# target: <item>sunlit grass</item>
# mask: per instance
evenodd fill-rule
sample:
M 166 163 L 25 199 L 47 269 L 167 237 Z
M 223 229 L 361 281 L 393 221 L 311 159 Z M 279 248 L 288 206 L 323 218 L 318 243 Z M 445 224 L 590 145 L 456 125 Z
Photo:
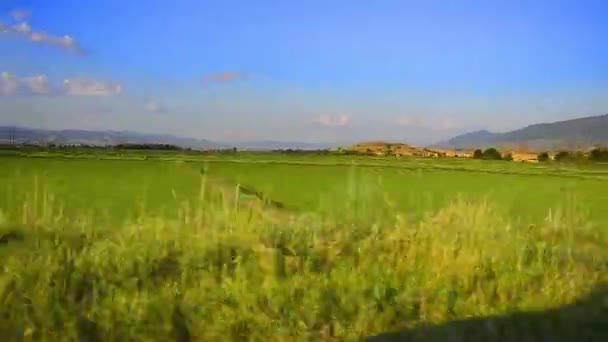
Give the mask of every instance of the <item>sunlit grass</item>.
M 351 178 L 338 210 L 280 213 L 272 221 L 255 201 L 239 203 L 233 188 L 212 188 L 204 175 L 195 189 L 196 195 L 182 198 L 168 194 L 163 200 L 175 203 L 176 216 L 149 209 L 142 200 L 135 214 L 119 223 L 99 223 L 85 211 L 66 212 L 61 201 L 38 178 L 23 192 L 15 190 L 13 204 L 0 212 L 0 234 L 7 239 L 0 246 L 3 270 L 0 277 L 0 334 L 10 340 L 20 338 L 55 341 L 72 338 L 95 340 L 278 340 L 355 340 L 385 331 L 456 319 L 554 307 L 569 303 L 607 279 L 608 252 L 605 231 L 597 228 L 575 204 L 548 212 L 545 220 L 535 225 L 513 221 L 497 202 L 455 197 L 438 210 L 428 212 L 419 220 L 411 220 L 409 213 L 391 204 L 391 196 L 380 196 L 374 185 Z M 383 214 L 365 208 L 365 197 L 382 198 Z

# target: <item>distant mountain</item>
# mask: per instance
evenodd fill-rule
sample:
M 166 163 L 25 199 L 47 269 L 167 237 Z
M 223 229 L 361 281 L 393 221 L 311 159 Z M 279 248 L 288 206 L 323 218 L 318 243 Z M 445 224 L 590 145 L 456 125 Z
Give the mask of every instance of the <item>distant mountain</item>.
M 494 140 L 493 139 L 499 134 L 490 132 L 486 130 L 482 130 L 473 132 L 460 135 L 450 139 L 451 140 L 437 144 L 437 146 L 442 147 L 462 148 L 475 147 L 480 145 L 484 145 Z
M 262 141 L 240 142 L 213 142 L 208 140 L 182 137 L 166 134 L 151 134 L 128 131 L 100 131 L 78 130 L 53 130 L 37 129 L 9 126 L 0 126 L 0 144 L 13 142 L 19 144 L 27 143 L 45 145 L 49 143 L 60 144 L 114 145 L 121 144 L 168 144 L 188 148 L 198 149 L 229 148 L 236 147 L 240 149 L 259 150 L 290 149 L 312 150 L 329 148 L 332 144 L 321 144 L 297 142 Z
M 484 130 L 460 135 L 441 143 L 435 145 L 439 147 L 452 148 L 481 148 L 489 146 L 524 144 L 532 148 L 541 149 L 553 149 L 579 147 L 590 147 L 596 145 L 608 145 L 608 114 L 603 115 L 586 117 L 550 123 L 543 123 L 531 125 L 521 129 L 503 133 L 493 133 Z
M 8 143 L 13 142 L 19 144 L 27 143 L 32 144 L 46 144 L 50 143 L 59 144 L 115 145 L 118 144 L 169 144 L 187 148 L 201 149 L 222 147 L 222 145 L 206 140 L 200 139 L 177 137 L 172 135 L 156 134 L 148 134 L 126 131 L 99 131 L 77 130 L 55 130 L 33 129 L 20 127 L 0 126 L 0 143 Z

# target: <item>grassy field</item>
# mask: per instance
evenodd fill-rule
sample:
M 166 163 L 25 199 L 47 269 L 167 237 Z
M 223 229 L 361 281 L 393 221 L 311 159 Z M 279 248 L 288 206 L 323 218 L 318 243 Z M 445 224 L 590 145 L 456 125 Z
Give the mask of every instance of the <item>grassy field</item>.
M 40 152 L 0 157 L 0 256 L 4 270 L 0 278 L 0 334 L 14 339 L 55 340 L 238 340 L 356 340 L 385 332 L 406 330 L 409 337 L 443 341 L 447 336 L 483 340 L 566 339 L 588 333 L 597 338 L 608 337 L 608 309 L 602 289 L 608 279 L 608 168 L 601 166 L 543 165 L 467 160 L 418 160 L 329 156 L 287 156 L 272 154 L 195 155 L 126 153 L 64 154 Z M 263 205 L 251 192 L 273 200 L 275 205 Z

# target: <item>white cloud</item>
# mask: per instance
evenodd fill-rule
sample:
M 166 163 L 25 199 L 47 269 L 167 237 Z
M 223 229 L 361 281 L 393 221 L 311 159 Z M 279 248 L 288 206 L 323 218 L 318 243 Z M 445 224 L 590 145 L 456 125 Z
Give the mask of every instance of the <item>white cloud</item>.
M 63 89 L 66 95 L 85 96 L 112 96 L 121 94 L 123 89 L 121 84 L 113 84 L 87 79 L 65 79 L 63 82 Z
M 16 32 L 27 34 L 31 33 L 32 31 L 32 29 L 30 25 L 26 22 L 22 22 L 22 23 L 13 26 L 13 30 Z
M 78 52 L 82 52 L 81 48 L 74 38 L 68 35 L 60 36 L 49 35 L 49 34 L 42 32 L 35 32 L 31 31 L 29 32 L 21 31 L 23 32 L 15 31 L 20 33 L 27 34 L 30 41 L 37 43 L 53 45 L 64 49 Z M 22 30 L 26 28 L 23 26 Z M 14 27 L 13 30 L 17 30 Z
M 155 101 L 152 100 L 148 102 L 146 107 L 149 112 L 156 113 L 164 113 L 167 111 L 166 107 L 159 103 Z
M 62 86 L 53 85 L 47 76 L 43 74 L 20 78 L 13 75 L 7 72 L 2 72 L 0 80 L 0 96 L 38 95 L 47 95 L 51 94 L 62 95 L 85 96 L 112 96 L 121 94 L 123 89 L 121 84 L 112 84 L 94 80 L 84 79 L 68 79 L 64 80 Z
M 338 124 L 338 125 L 342 126 L 346 125 L 350 123 L 350 117 L 346 115 L 342 115 L 339 117 Z
M 0 80 L 0 95 L 5 96 L 17 95 L 19 88 L 19 80 L 11 74 L 7 72 L 2 72 Z
M 49 39 L 47 35 L 43 33 L 32 33 L 29 38 L 31 41 L 36 42 L 41 42 L 45 41 Z
M 52 45 L 73 52 L 83 52 L 83 51 L 77 41 L 71 35 L 56 35 L 33 29 L 28 22 L 23 20 L 28 18 L 31 14 L 29 11 L 17 10 L 10 13 L 13 19 L 19 22 L 13 25 L 10 25 L 0 22 L 0 33 L 13 33 L 21 37 L 25 38 L 34 43 Z
M 29 91 L 33 94 L 49 94 L 51 91 L 51 85 L 46 75 L 36 75 L 38 76 L 29 77 L 22 80 L 22 82 L 27 86 Z
M 349 116 L 347 115 L 331 116 L 333 115 L 321 115 L 314 119 L 313 118 L 313 122 L 317 124 L 322 126 L 333 127 L 338 127 L 345 126 L 349 125 L 351 121 Z
M 0 95 L 5 96 L 32 95 L 45 95 L 51 93 L 51 85 L 46 75 L 39 75 L 23 78 L 19 78 L 7 72 L 3 72 L 0 81 Z

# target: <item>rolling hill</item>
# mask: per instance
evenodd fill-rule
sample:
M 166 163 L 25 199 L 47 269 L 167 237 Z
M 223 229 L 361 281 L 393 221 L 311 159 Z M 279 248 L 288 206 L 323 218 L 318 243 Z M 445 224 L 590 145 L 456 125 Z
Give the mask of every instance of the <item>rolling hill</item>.
M 370 155 L 387 155 L 402 156 L 425 157 L 430 157 L 442 155 L 455 157 L 457 152 L 446 150 L 425 148 L 402 143 L 394 143 L 382 141 L 369 141 L 367 142 L 362 142 L 354 145 L 340 148 L 344 151 Z
M 490 146 L 519 145 L 525 145 L 533 149 L 546 149 L 553 150 L 566 148 L 570 149 L 587 148 L 596 145 L 608 145 L 608 114 L 603 115 L 586 117 L 550 123 L 541 123 L 528 126 L 521 129 L 503 133 L 493 133 L 485 130 L 473 132 L 457 136 L 441 143 L 435 144 L 435 146 L 446 148 L 482 148 Z

